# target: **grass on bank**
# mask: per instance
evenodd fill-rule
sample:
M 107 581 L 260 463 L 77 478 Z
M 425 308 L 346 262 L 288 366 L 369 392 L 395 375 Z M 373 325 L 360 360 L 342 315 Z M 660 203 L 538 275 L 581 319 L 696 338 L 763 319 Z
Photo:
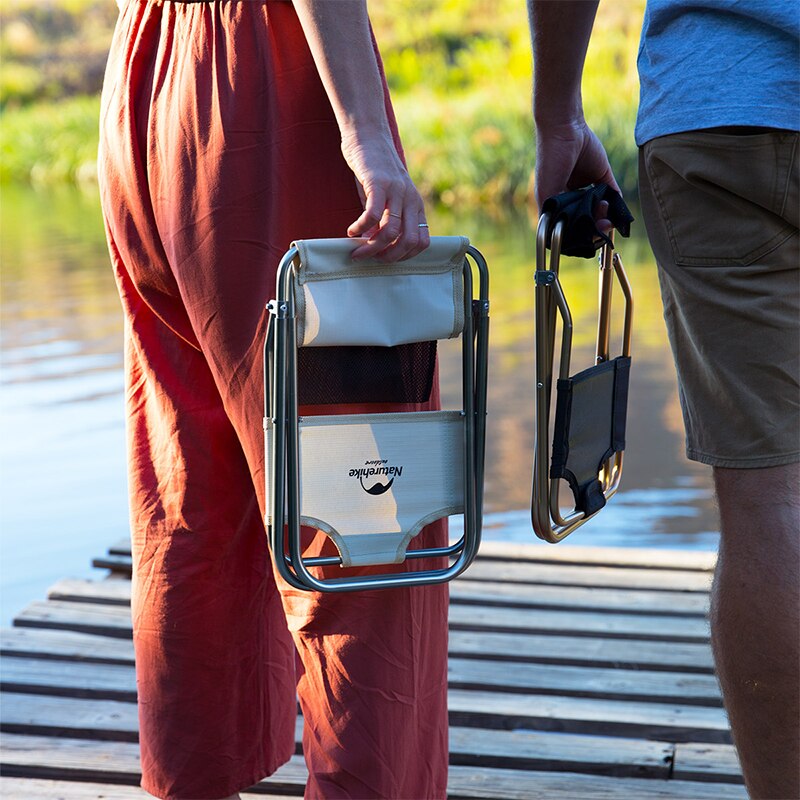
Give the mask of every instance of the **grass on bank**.
M 522 203 L 531 193 L 535 153 L 530 107 L 531 60 L 524 0 L 385 0 L 370 7 L 412 175 L 428 200 L 453 207 L 498 206 Z M 106 41 L 110 40 L 111 28 L 90 13 L 99 0 L 4 0 L 4 26 L 0 36 L 0 53 L 3 57 L 0 85 L 0 180 L 42 184 L 67 181 L 81 183 L 93 180 L 100 84 L 96 63 L 101 24 L 106 25 Z M 603 141 L 624 192 L 631 198 L 636 192 L 636 152 L 632 135 L 638 88 L 634 61 L 644 0 L 601 4 L 585 71 L 584 96 L 587 118 Z M 9 68 L 21 75 L 42 62 L 46 52 L 51 75 L 61 75 L 46 86 L 20 92 L 7 79 Z M 93 42 L 81 79 L 65 79 L 83 63 L 75 53 L 75 41 Z
M 14 181 L 29 182 L 35 185 L 66 182 L 81 184 L 96 181 L 96 158 L 98 139 L 99 96 L 78 96 L 51 103 L 40 103 L 2 112 L 0 119 L 0 182 Z

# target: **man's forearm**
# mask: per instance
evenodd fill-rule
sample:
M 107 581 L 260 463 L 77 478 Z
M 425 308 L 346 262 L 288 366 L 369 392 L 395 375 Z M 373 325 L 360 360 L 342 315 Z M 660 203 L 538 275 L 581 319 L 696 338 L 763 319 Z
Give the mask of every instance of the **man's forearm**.
M 583 117 L 581 93 L 581 80 L 586 53 L 598 5 L 598 0 L 528 0 L 528 5 L 534 62 L 533 112 L 537 127 L 569 124 Z
M 388 123 L 385 109 L 383 88 L 373 48 L 365 0 L 292 0 L 320 76 L 333 108 L 342 135 L 354 132 L 356 120 L 359 132 L 375 132 L 389 134 Z

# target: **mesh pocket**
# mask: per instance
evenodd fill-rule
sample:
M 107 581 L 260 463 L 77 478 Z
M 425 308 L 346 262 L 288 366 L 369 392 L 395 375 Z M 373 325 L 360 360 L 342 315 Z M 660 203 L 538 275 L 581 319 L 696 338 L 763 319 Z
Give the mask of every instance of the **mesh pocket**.
M 395 347 L 362 346 L 334 347 L 305 347 L 298 350 L 298 397 L 300 405 L 315 405 L 365 403 L 423 403 L 428 401 L 432 390 L 437 348 L 435 341 L 399 345 Z

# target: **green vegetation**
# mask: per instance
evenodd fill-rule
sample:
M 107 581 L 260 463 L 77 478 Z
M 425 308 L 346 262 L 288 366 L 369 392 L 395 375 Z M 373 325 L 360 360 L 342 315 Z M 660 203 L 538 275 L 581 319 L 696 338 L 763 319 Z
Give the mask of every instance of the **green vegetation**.
M 56 101 L 68 96 L 95 94 L 101 85 L 109 43 L 117 14 L 117 5 L 111 0 L 0 0 L 0 62 L 0 107 L 4 109 L 18 108 L 36 101 Z
M 385 0 L 371 3 L 373 23 L 379 41 L 412 175 L 427 198 L 451 207 L 520 204 L 530 194 L 534 154 L 530 107 L 530 52 L 524 0 Z M 97 140 L 98 95 L 116 8 L 109 0 L 2 0 L 0 95 L 0 181 L 79 182 L 91 179 Z M 588 119 L 607 146 L 615 171 L 628 197 L 635 195 L 636 155 L 632 134 L 638 87 L 635 71 L 635 55 L 644 0 L 602 4 L 588 58 L 584 82 L 584 100 Z
M 0 126 L 0 181 L 29 181 L 37 185 L 68 181 L 80 184 L 94 182 L 96 178 L 96 159 L 98 136 L 99 99 L 95 96 L 79 96 L 52 103 L 41 102 L 11 111 L 3 111 Z

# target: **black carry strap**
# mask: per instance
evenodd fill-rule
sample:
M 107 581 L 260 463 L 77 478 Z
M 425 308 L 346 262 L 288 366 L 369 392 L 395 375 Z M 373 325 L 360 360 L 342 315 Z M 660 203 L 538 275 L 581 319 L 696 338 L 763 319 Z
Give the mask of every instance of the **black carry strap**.
M 623 237 L 627 238 L 630 234 L 630 226 L 634 219 L 630 211 L 619 193 L 606 184 L 602 183 L 550 197 L 542 205 L 541 213 L 549 215 L 549 221 L 546 244 L 550 248 L 552 232 L 557 222 L 565 222 L 562 236 L 561 251 L 564 255 L 591 258 L 603 244 L 613 245 L 609 237 L 597 229 L 594 217 L 594 210 L 599 202 L 606 201 L 609 205 L 608 218 Z

